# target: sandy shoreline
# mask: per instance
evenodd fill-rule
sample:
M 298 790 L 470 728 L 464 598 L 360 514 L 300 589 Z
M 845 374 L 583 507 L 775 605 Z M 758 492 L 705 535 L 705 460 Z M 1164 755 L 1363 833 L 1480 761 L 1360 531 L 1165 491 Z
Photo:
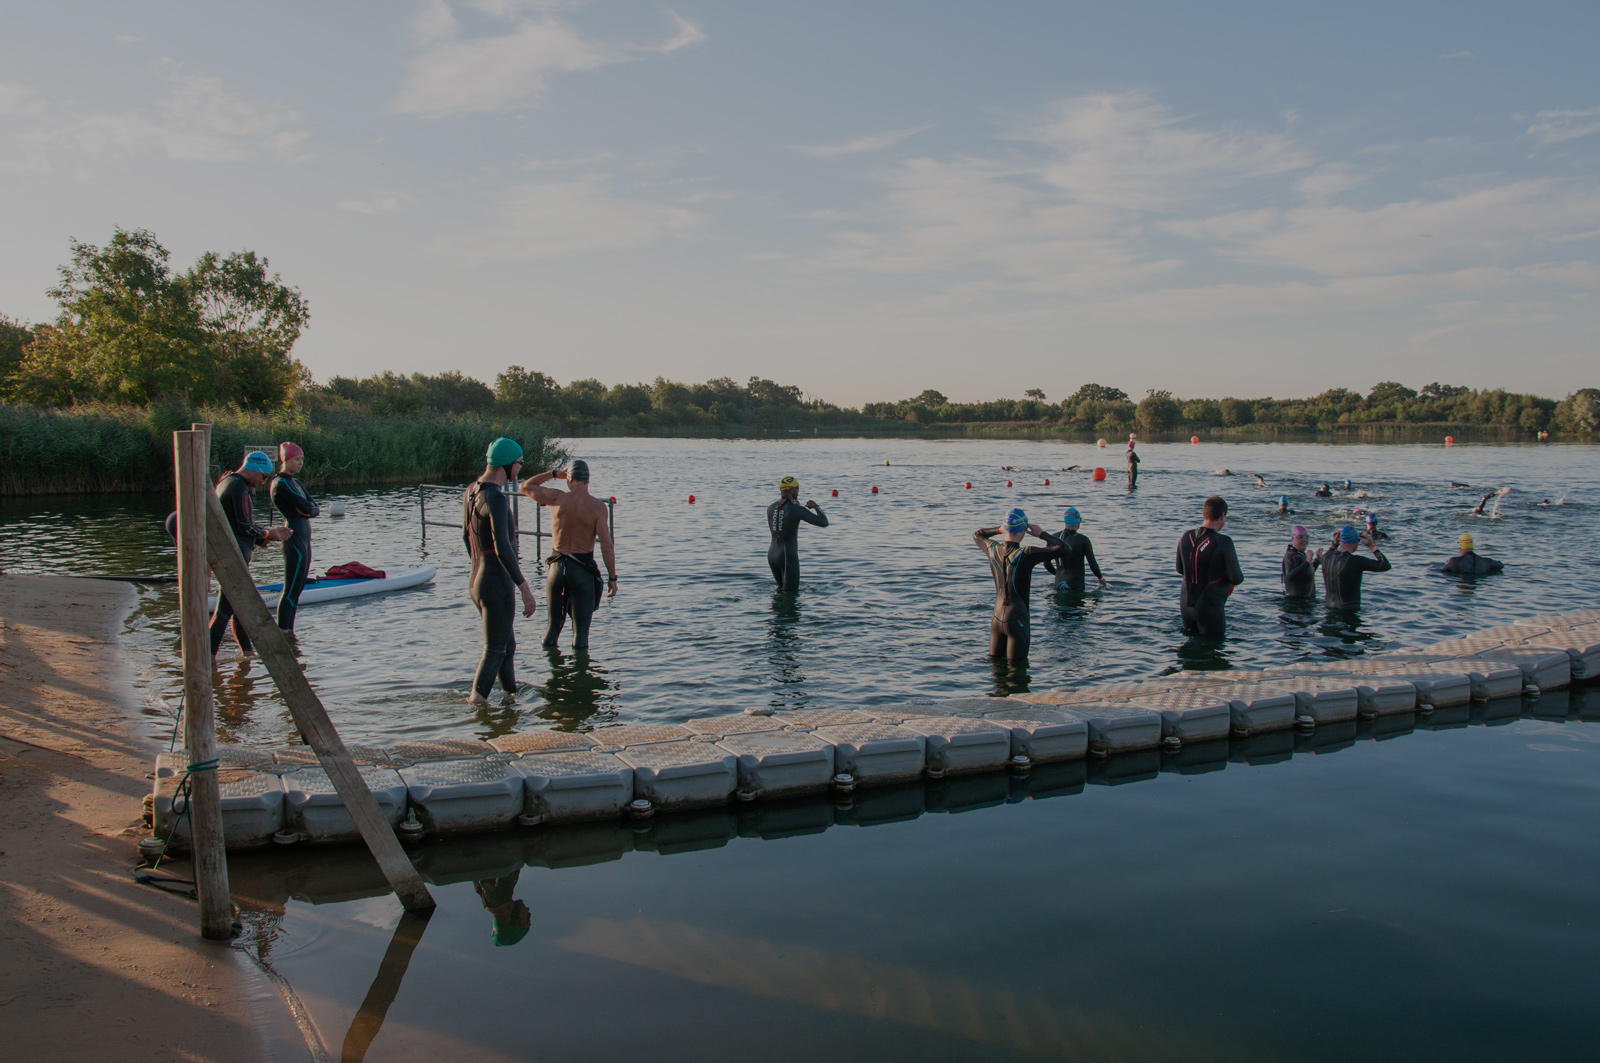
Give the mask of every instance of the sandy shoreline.
M 137 884 L 130 877 L 154 747 L 134 734 L 125 676 L 115 640 L 137 597 L 127 584 L 57 577 L 0 575 L 0 787 L 6 814 L 0 822 L 0 1022 L 10 1058 L 62 1060 L 242 1061 L 310 1057 L 294 1036 L 281 1003 L 249 961 L 235 949 L 199 938 L 192 901 Z

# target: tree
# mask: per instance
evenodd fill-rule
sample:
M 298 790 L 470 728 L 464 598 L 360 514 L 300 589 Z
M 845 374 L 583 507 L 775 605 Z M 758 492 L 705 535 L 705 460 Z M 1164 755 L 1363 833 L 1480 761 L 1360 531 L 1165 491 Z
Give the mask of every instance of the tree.
M 1420 392 L 1421 396 L 1427 398 L 1445 399 L 1452 398 L 1467 394 L 1469 389 L 1462 386 L 1447 385 L 1436 382 L 1432 382 L 1424 386 Z
M 286 404 L 305 375 L 305 369 L 289 353 L 309 319 L 309 308 L 297 289 L 286 286 L 277 274 L 268 275 L 268 260 L 248 250 L 223 256 L 207 251 L 181 279 L 213 360 L 216 397 L 248 409 L 262 410 Z
M 1183 420 L 1188 424 L 1213 427 L 1223 424 L 1223 415 L 1219 404 L 1212 400 L 1194 400 L 1183 405 L 1182 412 Z
M 25 350 L 34 339 L 34 332 L 29 326 L 0 314 L 0 394 L 5 393 L 21 366 Z
M 1084 401 L 1100 403 L 1128 401 L 1128 395 L 1122 390 L 1093 383 L 1082 385 L 1072 396 L 1061 401 L 1062 408 L 1074 408 Z
M 1391 380 L 1375 384 L 1367 396 L 1367 402 L 1374 404 L 1387 404 L 1391 405 L 1401 400 L 1416 398 L 1417 392 Z
M 1234 427 L 1251 424 L 1256 419 L 1253 405 L 1249 402 L 1230 397 L 1222 399 L 1219 405 L 1222 422 L 1225 427 Z
M 1181 412 L 1169 391 L 1150 389 L 1147 393 L 1147 397 L 1139 402 L 1134 416 L 1140 427 L 1148 431 L 1159 431 L 1169 428 L 1178 421 Z
M 1584 388 L 1570 394 L 1557 405 L 1554 415 L 1555 424 L 1563 431 L 1580 434 L 1592 434 L 1600 430 L 1600 389 Z
M 1024 393 L 1026 397 L 1040 403 L 1046 402 L 1046 394 L 1042 389 L 1034 388 L 1029 388 Z
M 908 400 L 910 404 L 925 407 L 934 408 L 947 405 L 949 400 L 943 393 L 933 389 L 927 389 L 912 399 Z
M 530 371 L 514 365 L 497 375 L 494 388 L 496 401 L 508 409 L 524 416 L 535 417 L 542 415 L 547 417 L 560 416 L 562 408 L 555 380 L 538 371 Z

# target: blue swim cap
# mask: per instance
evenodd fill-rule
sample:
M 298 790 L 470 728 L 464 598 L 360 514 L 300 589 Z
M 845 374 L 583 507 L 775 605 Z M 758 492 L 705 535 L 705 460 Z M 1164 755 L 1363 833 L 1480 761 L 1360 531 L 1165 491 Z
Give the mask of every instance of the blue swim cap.
M 1063 520 L 1064 525 L 1071 527 L 1077 526 L 1081 524 L 1081 516 L 1074 506 L 1066 509 Z
M 1289 503 L 1289 499 L 1287 495 L 1280 495 L 1278 499 L 1279 505 L 1282 506 L 1287 507 Z
M 1353 482 L 1347 478 L 1343 483 L 1343 489 L 1347 491 L 1353 489 Z
M 261 451 L 252 451 L 246 457 L 242 466 L 244 470 L 260 473 L 266 475 L 271 475 L 274 471 L 272 459 L 265 453 Z
M 1378 522 L 1378 516 L 1374 513 L 1368 513 L 1366 516 L 1366 524 L 1369 526 L 1376 526 Z
M 1340 531 L 1339 536 L 1341 543 L 1357 543 L 1359 540 L 1359 535 L 1356 529 L 1350 525 L 1346 525 Z
M 1014 508 L 1008 513 L 1004 523 L 1004 528 L 1007 533 L 1016 533 L 1025 531 L 1028 525 L 1028 519 L 1024 511 L 1019 508 Z

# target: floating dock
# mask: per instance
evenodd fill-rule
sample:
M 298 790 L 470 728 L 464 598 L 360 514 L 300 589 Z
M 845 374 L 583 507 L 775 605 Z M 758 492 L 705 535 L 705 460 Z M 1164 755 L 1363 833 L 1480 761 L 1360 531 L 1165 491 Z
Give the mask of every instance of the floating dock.
M 1160 771 L 1201 772 L 1239 763 L 1269 763 L 1299 752 L 1325 752 L 1351 745 L 1358 736 L 1389 738 L 1416 728 L 1508 721 L 1522 715 L 1521 698 L 1600 679 L 1600 609 L 1529 618 L 1464 637 L 1372 658 L 1306 663 L 1258 671 L 1189 672 L 1153 679 L 992 698 L 928 699 L 881 707 L 757 710 L 672 723 L 623 723 L 584 733 L 546 731 L 505 735 L 492 740 L 450 739 L 348 749 L 379 805 L 405 842 L 581 822 L 646 821 L 663 814 L 738 806 L 754 811 L 765 807 L 803 834 L 820 828 L 785 799 L 831 794 L 826 810 L 845 809 L 843 821 L 921 815 L 930 799 L 953 810 L 1081 789 L 1086 780 L 1111 784 L 1155 777 Z M 297 844 L 330 845 L 360 841 L 354 824 L 310 748 L 217 747 L 225 840 L 230 850 Z M 181 752 L 157 757 L 153 801 L 153 833 L 179 851 L 189 846 L 180 788 L 188 758 Z

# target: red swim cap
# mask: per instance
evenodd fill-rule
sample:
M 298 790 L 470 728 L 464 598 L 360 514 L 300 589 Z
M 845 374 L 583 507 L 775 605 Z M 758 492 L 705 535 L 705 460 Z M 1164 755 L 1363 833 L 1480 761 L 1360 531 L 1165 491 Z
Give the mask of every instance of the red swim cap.
M 294 457 L 303 457 L 303 451 L 298 445 L 292 442 L 282 442 L 279 446 L 279 458 L 280 462 L 285 462 Z

